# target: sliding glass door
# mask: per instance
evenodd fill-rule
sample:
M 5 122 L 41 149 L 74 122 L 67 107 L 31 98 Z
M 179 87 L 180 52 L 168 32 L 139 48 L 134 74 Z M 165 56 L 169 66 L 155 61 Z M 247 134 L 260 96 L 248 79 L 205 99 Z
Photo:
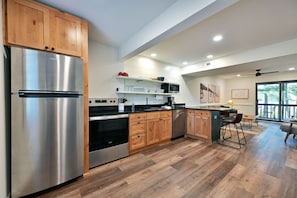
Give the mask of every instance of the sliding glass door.
M 282 81 L 280 82 L 258 83 L 256 85 L 256 113 L 260 119 L 272 120 L 279 121 L 283 121 L 293 116 L 297 117 L 297 81 Z
M 293 116 L 296 117 L 297 117 L 296 106 L 297 108 L 297 82 L 283 82 L 282 85 L 282 104 L 281 108 L 282 116 L 282 120 L 284 120 Z
M 256 84 L 257 94 L 256 93 L 257 100 L 256 98 L 257 103 L 256 108 L 257 106 L 256 113 L 260 119 L 275 120 L 279 120 L 280 116 L 279 112 L 280 108 L 280 88 L 279 83 L 258 83 Z

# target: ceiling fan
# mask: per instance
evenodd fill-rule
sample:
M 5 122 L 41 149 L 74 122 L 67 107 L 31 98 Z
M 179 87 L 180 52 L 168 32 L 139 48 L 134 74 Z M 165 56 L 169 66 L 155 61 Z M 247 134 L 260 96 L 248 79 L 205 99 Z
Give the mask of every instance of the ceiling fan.
M 265 72 L 261 72 L 261 69 L 257 69 L 256 72 L 255 76 L 257 77 L 262 75 L 267 74 L 276 73 L 280 71 L 277 71 Z

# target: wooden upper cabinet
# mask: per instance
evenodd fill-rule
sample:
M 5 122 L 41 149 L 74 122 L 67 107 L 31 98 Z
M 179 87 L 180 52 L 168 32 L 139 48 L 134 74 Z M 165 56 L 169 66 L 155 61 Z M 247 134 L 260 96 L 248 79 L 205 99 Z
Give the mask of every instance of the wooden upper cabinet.
M 9 44 L 13 44 L 17 45 L 26 46 L 39 49 L 44 49 L 44 47 L 49 45 L 49 26 L 45 24 L 49 24 L 49 9 L 33 1 L 15 0 L 7 0 L 7 41 Z
M 29 0 L 7 0 L 7 44 L 23 46 L 38 49 L 51 51 L 59 53 L 81 57 L 82 55 L 81 49 L 83 40 L 82 35 L 82 19 L 49 7 L 35 1 Z
M 82 40 L 81 35 L 81 19 L 65 13 L 57 11 L 51 11 L 50 17 L 51 37 L 51 47 L 55 49 L 52 50 L 60 53 L 69 54 L 81 57 L 81 44 Z

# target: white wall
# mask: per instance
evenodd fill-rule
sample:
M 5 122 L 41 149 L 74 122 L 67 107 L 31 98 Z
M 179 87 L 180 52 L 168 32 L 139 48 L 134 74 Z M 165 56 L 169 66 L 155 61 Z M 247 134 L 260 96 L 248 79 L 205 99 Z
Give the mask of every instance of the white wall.
M 172 94 L 173 97 L 175 97 L 175 103 L 187 103 L 192 101 L 189 97 L 190 93 L 185 83 L 185 81 L 181 75 L 181 69 L 180 67 L 161 62 L 148 58 L 140 56 L 136 56 L 124 62 L 124 68 L 127 73 L 132 77 L 137 77 L 141 78 L 150 79 L 153 77 L 165 77 L 164 82 L 171 82 L 176 83 L 180 85 L 180 93 Z M 153 95 L 126 95 L 125 96 L 128 100 L 128 104 L 133 102 L 136 104 L 146 104 L 146 98 L 148 98 L 150 104 L 164 104 L 167 100 L 167 96 L 165 96 L 161 99 L 157 100 Z M 150 83 L 151 85 L 147 84 L 147 86 L 155 86 L 160 88 L 161 84 L 155 84 Z M 134 86 L 146 86 L 141 84 L 141 82 L 136 82 Z M 121 83 L 124 83 L 122 79 Z
M 118 82 L 115 77 L 119 72 L 124 70 L 123 65 L 118 59 L 118 53 L 117 49 L 109 46 L 103 45 L 95 41 L 89 40 L 89 97 L 99 97 L 104 98 L 117 97 L 116 93 L 116 89 L 118 86 Z
M 256 83 L 263 82 L 285 81 L 288 80 L 297 80 L 297 73 L 296 71 L 292 72 L 286 72 L 271 74 L 263 75 L 259 77 L 245 78 L 238 78 L 234 79 L 226 80 L 226 95 L 227 99 L 231 99 L 231 90 L 234 89 L 249 89 L 249 98 L 247 99 L 232 99 L 234 102 L 234 107 L 238 109 L 240 113 L 241 112 L 245 114 L 250 114 L 255 115 L 255 99 Z
M 225 80 L 217 77 L 216 76 L 200 77 L 198 78 L 192 77 L 186 76 L 188 77 L 184 77 L 190 93 L 191 94 L 186 97 L 189 97 L 191 100 L 191 102 L 189 102 L 189 106 L 197 105 L 202 106 L 209 105 L 213 105 L 226 104 L 225 91 Z M 220 90 L 220 102 L 216 103 L 200 103 L 200 83 L 202 83 L 206 85 L 209 85 L 210 84 L 218 86 Z
M 0 110 L 1 108 L 0 115 L 0 185 L 0 197 L 6 197 L 7 192 L 6 191 L 7 187 L 6 162 L 6 138 L 5 117 L 5 113 L 4 108 L 5 110 L 4 97 L 4 71 L 3 56 L 1 52 L 0 59 L 0 68 L 1 66 L 0 73 Z M 0 31 L 0 46 L 3 46 L 2 35 L 2 31 Z M 2 28 L 2 9 L 0 9 L 0 25 Z M 2 0 L 1 2 L 1 7 L 2 5 Z

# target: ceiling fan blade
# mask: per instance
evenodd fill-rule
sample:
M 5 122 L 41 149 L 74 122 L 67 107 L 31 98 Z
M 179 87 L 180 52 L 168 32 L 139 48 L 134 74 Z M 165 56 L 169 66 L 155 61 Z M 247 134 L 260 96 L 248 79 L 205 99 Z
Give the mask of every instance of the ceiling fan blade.
M 261 72 L 261 74 L 267 74 L 276 73 L 280 71 L 272 71 L 270 72 Z

